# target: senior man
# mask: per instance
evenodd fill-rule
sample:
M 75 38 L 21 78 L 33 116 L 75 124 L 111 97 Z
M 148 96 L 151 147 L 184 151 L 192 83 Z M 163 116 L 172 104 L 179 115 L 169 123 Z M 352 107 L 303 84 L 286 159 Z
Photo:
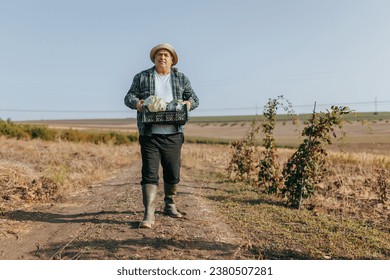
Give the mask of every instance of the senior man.
M 141 147 L 142 163 L 142 178 L 141 182 L 144 208 L 144 217 L 139 226 L 141 228 L 151 228 L 155 221 L 155 207 L 154 203 L 156 196 L 159 183 L 159 178 L 158 174 L 159 170 L 160 162 L 163 170 L 164 192 L 164 213 L 174 218 L 179 218 L 183 216 L 176 210 L 175 201 L 180 175 L 181 148 L 184 141 L 184 125 L 166 124 L 144 124 L 142 121 L 142 109 L 144 100 L 153 95 L 161 98 L 167 103 L 173 100 L 183 100 L 187 105 L 187 110 L 192 110 L 199 106 L 199 100 L 191 86 L 189 79 L 174 66 L 178 63 L 178 56 L 173 46 L 167 43 L 161 43 L 151 49 L 150 54 L 150 58 L 154 66 L 135 75 L 131 86 L 124 99 L 125 104 L 130 108 L 137 110 L 137 123 L 139 134 L 139 142 Z

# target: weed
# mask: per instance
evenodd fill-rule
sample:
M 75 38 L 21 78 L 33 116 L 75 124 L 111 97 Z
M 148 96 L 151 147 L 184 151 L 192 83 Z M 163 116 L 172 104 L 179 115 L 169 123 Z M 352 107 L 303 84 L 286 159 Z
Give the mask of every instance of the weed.
M 388 196 L 389 186 L 388 178 L 389 176 L 389 171 L 385 169 L 381 169 L 377 170 L 377 179 L 376 184 L 377 182 L 376 191 L 379 197 L 379 201 L 384 204 L 388 199 L 387 194 Z
M 257 149 L 255 145 L 255 137 L 259 130 L 259 126 L 256 120 L 253 120 L 252 124 L 248 133 L 245 138 L 231 143 L 231 147 L 233 151 L 232 156 L 227 169 L 231 179 L 241 181 L 253 181 L 256 175 Z
M 55 184 L 62 186 L 66 181 L 70 173 L 70 168 L 64 163 L 61 164 L 53 166 L 49 166 L 44 173 L 45 173 L 46 177 L 51 179 Z

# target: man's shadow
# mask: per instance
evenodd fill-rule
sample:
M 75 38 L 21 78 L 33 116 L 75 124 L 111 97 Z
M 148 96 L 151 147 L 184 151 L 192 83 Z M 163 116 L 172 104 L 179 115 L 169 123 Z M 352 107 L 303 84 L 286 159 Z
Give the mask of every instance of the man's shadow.
M 13 211 L 7 212 L 1 215 L 0 216 L 5 219 L 23 222 L 24 221 L 42 222 L 49 223 L 83 223 L 104 224 L 102 223 L 111 224 L 129 224 L 128 220 L 127 222 L 123 221 L 105 217 L 108 215 L 113 215 L 117 216 L 124 215 L 135 217 L 140 217 L 144 211 L 111 211 L 89 212 L 73 214 L 66 214 L 50 213 L 38 211 L 31 211 L 17 210 Z M 133 228 L 136 224 L 138 228 L 139 222 L 134 221 L 130 221 L 130 227 Z

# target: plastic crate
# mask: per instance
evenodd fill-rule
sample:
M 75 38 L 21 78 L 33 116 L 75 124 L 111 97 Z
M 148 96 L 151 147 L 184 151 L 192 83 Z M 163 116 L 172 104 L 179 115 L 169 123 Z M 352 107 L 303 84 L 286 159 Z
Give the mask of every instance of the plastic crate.
M 181 110 L 173 111 L 172 111 L 150 112 L 146 106 L 143 106 L 142 117 L 142 122 L 146 124 L 177 124 L 181 125 L 185 124 L 188 120 L 188 113 L 187 106 L 188 105 L 184 104 Z

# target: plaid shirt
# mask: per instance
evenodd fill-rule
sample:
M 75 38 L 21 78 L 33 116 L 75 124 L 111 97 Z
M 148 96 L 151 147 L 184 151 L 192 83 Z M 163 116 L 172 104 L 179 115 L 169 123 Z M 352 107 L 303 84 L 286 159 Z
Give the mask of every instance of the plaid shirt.
M 155 94 L 155 84 L 154 73 L 155 67 L 151 68 L 143 71 L 135 75 L 133 82 L 129 90 L 124 99 L 125 105 L 132 109 L 137 109 L 136 106 L 139 100 L 143 99 L 144 100 L 150 96 Z M 172 68 L 171 74 L 171 80 L 173 96 L 173 99 L 186 101 L 187 100 L 191 102 L 191 106 L 190 110 L 197 108 L 199 104 L 199 100 L 191 86 L 189 79 L 182 73 L 177 70 L 176 68 Z M 150 126 L 146 127 L 144 125 L 142 122 L 142 114 L 139 112 L 137 112 L 137 123 L 140 136 L 141 135 L 151 135 Z M 180 125 L 178 128 L 178 132 L 184 132 L 184 125 Z

